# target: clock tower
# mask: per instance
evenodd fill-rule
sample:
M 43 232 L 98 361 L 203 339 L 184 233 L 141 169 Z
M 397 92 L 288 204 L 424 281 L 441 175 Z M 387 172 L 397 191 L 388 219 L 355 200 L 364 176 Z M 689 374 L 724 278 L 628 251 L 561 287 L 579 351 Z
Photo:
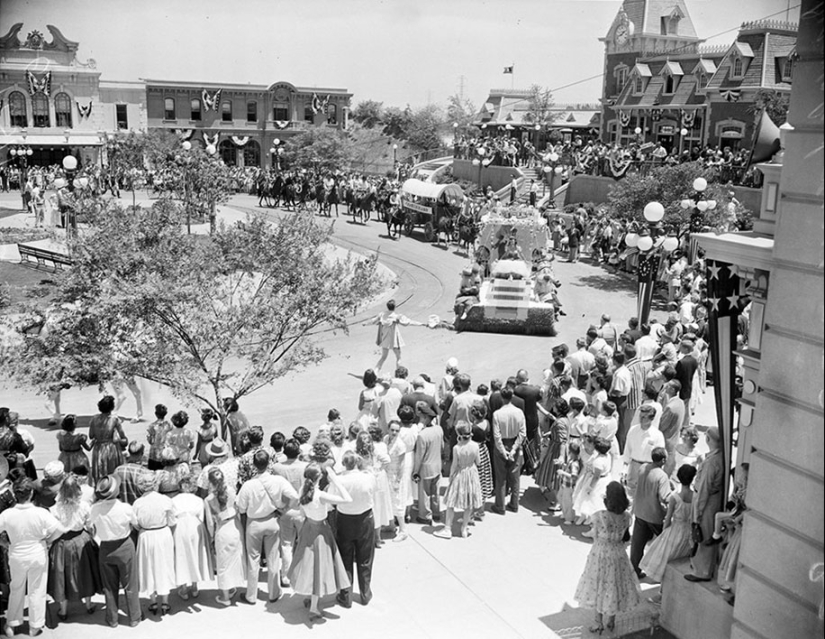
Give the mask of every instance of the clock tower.
M 602 140 L 611 141 L 609 122 L 615 117 L 610 107 L 630 79 L 635 64 L 646 57 L 677 50 L 681 53 L 695 52 L 701 40 L 697 37 L 685 0 L 624 0 L 606 36 L 599 39 L 605 46 L 604 69 L 602 95 Z

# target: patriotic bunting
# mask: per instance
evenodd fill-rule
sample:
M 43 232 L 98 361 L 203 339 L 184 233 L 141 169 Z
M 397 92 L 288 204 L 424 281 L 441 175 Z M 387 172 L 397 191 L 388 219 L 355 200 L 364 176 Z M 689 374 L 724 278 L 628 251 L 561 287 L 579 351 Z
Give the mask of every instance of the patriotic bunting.
M 630 125 L 631 116 L 629 112 L 619 111 L 618 115 L 619 117 L 619 121 L 622 127 L 626 127 Z
M 232 136 L 232 140 L 234 144 L 240 147 L 245 146 L 248 142 L 250 138 L 249 136 L 237 137 L 239 136 Z
M 694 111 L 682 110 L 682 126 L 689 129 L 691 128 L 695 119 L 696 112 Z
M 655 281 L 659 266 L 660 256 L 659 251 L 652 251 L 646 254 L 644 253 L 639 253 L 638 266 L 638 301 L 637 314 L 640 324 L 645 324 L 648 322 L 655 285 Z
M 733 266 L 724 262 L 707 260 L 707 306 L 709 315 L 710 349 L 714 374 L 714 390 L 717 418 L 722 444 L 721 448 L 726 472 L 731 466 L 735 387 L 736 356 L 734 352 L 737 347 L 738 317 L 750 300 L 744 292 L 744 282 L 736 274 Z
M 90 116 L 92 109 L 92 102 L 90 99 L 89 104 L 85 106 L 76 101 L 76 105 L 81 118 L 82 119 L 86 119 Z
M 203 136 L 206 146 L 211 145 L 217 147 L 219 139 L 220 133 L 221 132 L 217 132 L 211 137 L 204 131 Z
M 220 98 L 223 89 L 216 90 L 211 96 L 206 89 L 202 89 L 202 100 L 206 111 L 212 110 L 217 111 L 219 110 Z
M 51 71 L 47 71 L 39 78 L 30 71 L 26 71 L 26 78 L 29 88 L 29 92 L 32 96 L 37 93 L 42 93 L 48 97 L 50 96 L 51 86 Z
M 740 90 L 736 90 L 730 89 L 732 90 L 727 90 L 721 91 L 721 97 L 725 100 L 729 102 L 738 102 L 741 94 Z

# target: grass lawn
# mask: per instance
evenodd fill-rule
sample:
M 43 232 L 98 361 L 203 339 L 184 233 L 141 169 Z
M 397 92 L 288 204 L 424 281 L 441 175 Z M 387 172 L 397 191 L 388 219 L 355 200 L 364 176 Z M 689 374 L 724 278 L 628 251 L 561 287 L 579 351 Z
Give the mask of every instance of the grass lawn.
M 39 308 L 46 308 L 53 300 L 58 279 L 64 275 L 8 262 L 0 262 L 0 282 L 9 295 L 8 304 L 0 307 L 0 313 L 8 314 L 21 312 L 26 305 L 34 305 Z M 0 293 L 0 304 L 5 296 Z

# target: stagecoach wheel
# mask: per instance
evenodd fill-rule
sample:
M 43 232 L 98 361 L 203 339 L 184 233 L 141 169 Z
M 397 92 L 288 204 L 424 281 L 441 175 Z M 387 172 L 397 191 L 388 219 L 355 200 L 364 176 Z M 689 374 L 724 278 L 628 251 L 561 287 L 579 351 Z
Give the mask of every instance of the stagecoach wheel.
M 424 226 L 424 233 L 425 239 L 429 242 L 433 242 L 436 236 L 434 226 L 432 222 L 427 222 Z
M 411 236 L 414 230 L 414 225 L 413 220 L 408 217 L 406 217 L 403 222 L 403 226 L 404 230 L 408 236 Z

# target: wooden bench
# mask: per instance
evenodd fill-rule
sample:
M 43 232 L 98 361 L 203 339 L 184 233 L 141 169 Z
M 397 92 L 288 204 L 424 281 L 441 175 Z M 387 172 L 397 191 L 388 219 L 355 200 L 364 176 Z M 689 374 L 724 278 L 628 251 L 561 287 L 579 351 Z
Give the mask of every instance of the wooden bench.
M 65 254 L 25 244 L 18 244 L 17 246 L 21 259 L 21 263 L 36 268 L 50 269 L 55 271 L 62 270 L 66 267 L 70 267 L 73 263 L 70 257 Z

